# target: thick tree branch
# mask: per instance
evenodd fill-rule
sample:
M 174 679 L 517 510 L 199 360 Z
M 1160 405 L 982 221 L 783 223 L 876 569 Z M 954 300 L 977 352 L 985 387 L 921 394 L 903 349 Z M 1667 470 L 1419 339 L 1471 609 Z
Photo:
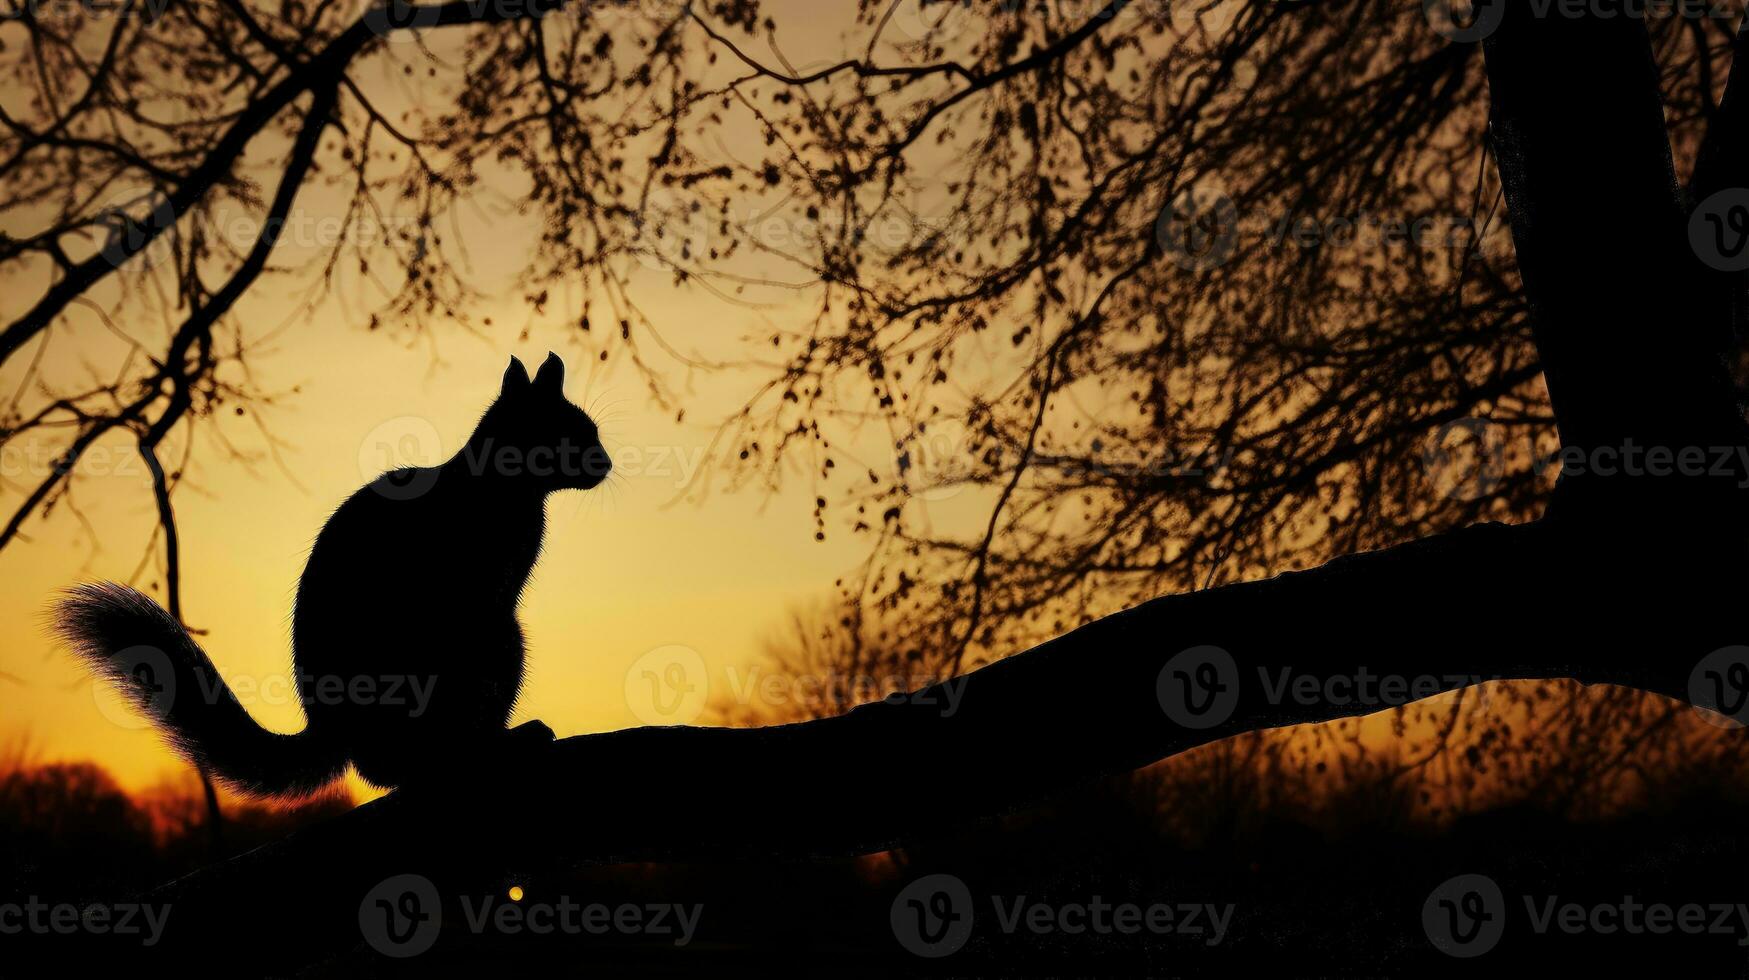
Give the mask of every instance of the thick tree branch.
M 414 872 L 433 878 L 447 896 L 492 888 L 506 871 L 632 861 L 852 854 L 961 830 L 993 815 L 1233 734 L 1370 713 L 1388 706 L 1377 701 L 1342 704 L 1282 695 L 1280 680 L 1392 675 L 1446 691 L 1490 678 L 1575 678 L 1686 698 L 1693 664 L 1743 628 L 1720 620 L 1711 596 L 1591 546 L 1590 530 L 1542 522 L 1523 526 L 1481 525 L 1398 548 L 1340 559 L 1312 571 L 1154 600 L 947 683 L 824 720 L 758 729 L 648 728 L 565 739 L 532 754 L 481 761 L 445 793 L 394 793 L 333 822 L 168 886 L 153 895 L 185 916 L 181 942 L 205 944 L 265 915 L 303 921 L 312 950 L 356 942 L 358 900 L 389 875 Z M 1234 665 L 1221 676 L 1236 692 L 1230 708 L 1189 724 L 1160 686 L 1179 652 L 1209 643 L 1228 652 Z M 1621 616 L 1560 616 L 1579 597 Z

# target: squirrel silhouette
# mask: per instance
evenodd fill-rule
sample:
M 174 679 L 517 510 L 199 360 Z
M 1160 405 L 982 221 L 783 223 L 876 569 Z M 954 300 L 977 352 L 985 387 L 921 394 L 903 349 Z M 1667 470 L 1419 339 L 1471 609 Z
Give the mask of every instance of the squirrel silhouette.
M 512 357 L 498 396 L 458 453 L 435 467 L 404 467 L 384 474 L 346 499 L 320 531 L 299 582 L 292 625 L 294 673 L 306 716 L 306 728 L 295 734 L 272 733 L 254 721 L 183 626 L 149 596 L 117 583 L 82 584 L 65 593 L 54 612 L 56 630 L 91 669 L 115 683 L 152 720 L 180 755 L 239 791 L 256 796 L 305 796 L 341 776 L 349 761 L 368 782 L 386 788 L 419 783 L 453 773 L 458 762 L 512 735 L 550 741 L 553 733 L 538 721 L 505 732 L 524 676 L 525 647 L 516 607 L 543 544 L 545 497 L 553 491 L 596 487 L 612 467 L 592 418 L 562 395 L 564 362 L 551 352 L 532 380 L 522 362 Z

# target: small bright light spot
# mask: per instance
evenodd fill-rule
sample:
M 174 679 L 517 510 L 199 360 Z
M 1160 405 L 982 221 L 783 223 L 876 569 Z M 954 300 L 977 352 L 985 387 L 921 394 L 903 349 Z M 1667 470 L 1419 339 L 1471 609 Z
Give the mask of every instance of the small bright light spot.
M 520 886 L 511 886 L 508 892 L 509 899 L 514 902 L 520 902 L 524 895 L 524 889 Z

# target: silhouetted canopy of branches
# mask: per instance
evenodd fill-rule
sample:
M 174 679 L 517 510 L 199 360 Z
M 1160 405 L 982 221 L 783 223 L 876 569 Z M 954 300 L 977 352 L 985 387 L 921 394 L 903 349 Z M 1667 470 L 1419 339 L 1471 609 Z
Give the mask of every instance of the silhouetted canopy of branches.
M 871 538 L 868 566 L 844 583 L 847 625 L 904 622 L 909 661 L 938 676 L 1147 596 L 1280 571 L 1478 520 L 1530 516 L 1548 486 L 1536 457 L 1554 444 L 1483 131 L 1485 112 L 1480 47 L 1442 37 L 1413 2 L 937 2 L 860 0 L 844 60 L 808 61 L 784 43 L 813 6 L 770 2 L 450 2 L 422 6 L 126 0 L 115 9 L 14 3 L 0 33 L 8 97 L 0 107 L 0 268 L 8 293 L 0 368 L 18 387 L 0 417 L 0 441 L 49 440 L 58 461 L 18 491 L 0 547 L 74 494 L 79 457 L 106 436 L 127 435 L 153 473 L 170 602 L 179 576 L 172 495 L 188 466 L 188 427 L 287 396 L 252 382 L 247 358 L 281 326 L 237 323 L 232 306 L 265 275 L 311 282 L 306 310 L 338 295 L 362 325 L 412 335 L 488 327 L 473 305 L 500 285 L 469 281 L 465 225 L 477 213 L 534 222 L 540 242 L 514 286 L 534 322 L 563 321 L 641 368 L 656 398 L 674 407 L 675 372 L 755 366 L 765 382 L 718 433 L 715 456 L 743 481 L 775 481 L 799 467 L 817 485 L 822 535 L 834 516 Z M 1695 4 L 1651 21 L 1678 155 L 1690 157 L 1722 88 L 1734 26 Z M 654 267 L 662 282 L 746 305 L 773 325 L 738 357 L 700 361 L 639 306 L 636 277 Z M 70 330 L 114 332 L 119 354 L 79 383 L 39 375 L 44 349 Z M 297 206 L 382 232 L 274 247 Z M 1453 435 L 1480 437 L 1470 467 L 1429 479 Z

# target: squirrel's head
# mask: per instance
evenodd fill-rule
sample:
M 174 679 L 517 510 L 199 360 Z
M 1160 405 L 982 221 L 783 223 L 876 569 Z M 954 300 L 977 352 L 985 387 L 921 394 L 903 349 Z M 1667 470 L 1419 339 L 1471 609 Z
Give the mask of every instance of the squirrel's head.
M 563 392 L 564 364 L 557 354 L 551 352 L 531 380 L 524 363 L 512 356 L 504 376 L 499 397 L 490 408 L 478 434 L 486 465 L 495 475 L 525 483 L 542 490 L 589 489 L 603 481 L 611 468 L 611 461 L 601 443 L 597 426 L 584 410 L 567 400 Z

